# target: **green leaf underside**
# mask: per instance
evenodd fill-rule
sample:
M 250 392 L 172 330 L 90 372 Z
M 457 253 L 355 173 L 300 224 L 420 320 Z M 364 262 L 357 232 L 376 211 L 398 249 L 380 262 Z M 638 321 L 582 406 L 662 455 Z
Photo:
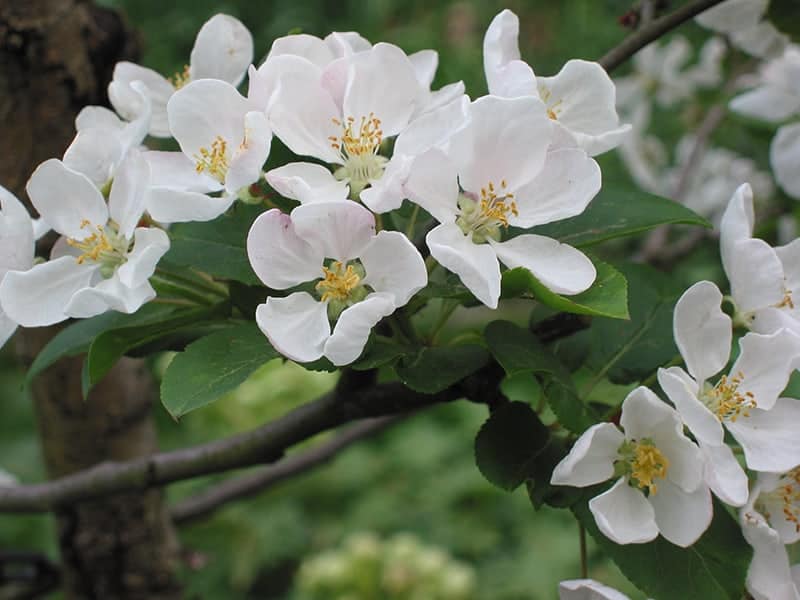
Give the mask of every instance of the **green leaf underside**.
M 475 458 L 477 466 L 486 479 L 495 485 L 511 492 L 524 482 L 533 472 L 535 459 L 548 443 L 549 431 L 528 404 L 521 402 L 511 402 L 497 408 L 479 430 L 475 440 Z
M 470 344 L 460 346 L 438 347 L 426 347 L 414 356 L 409 356 L 400 360 L 395 369 L 401 381 L 410 388 L 416 391 L 424 393 L 438 393 L 478 370 L 487 364 L 489 360 L 489 354 L 482 346 Z
M 168 412 L 177 419 L 191 411 L 206 405 L 235 389 L 263 364 L 280 356 L 255 323 L 245 323 L 216 332 L 189 344 L 184 351 L 176 355 L 167 369 L 161 384 L 161 400 Z
M 349 367 L 354 370 L 360 371 L 373 369 L 392 364 L 402 357 L 414 353 L 414 348 L 400 344 L 391 339 L 380 336 L 374 335 L 370 340 L 365 350 L 359 359 Z
M 527 269 L 520 267 L 503 272 L 502 281 L 502 297 L 512 297 L 529 294 L 545 305 L 559 311 L 618 319 L 628 319 L 627 284 L 625 277 L 611 265 L 598 260 L 593 260 L 597 271 L 597 277 L 591 288 L 575 296 L 564 296 L 554 293 L 542 283 Z
M 572 218 L 533 228 L 532 233 L 547 236 L 576 247 L 586 247 L 611 239 L 637 234 L 664 224 L 677 224 L 694 225 L 709 228 L 713 227 L 708 221 L 677 202 L 644 192 L 604 185 L 603 189 L 592 201 L 582 214 Z
M 644 544 L 617 545 L 607 538 L 600 532 L 588 507 L 588 500 L 602 491 L 603 486 L 596 486 L 586 490 L 582 501 L 573 505 L 572 509 L 577 518 L 595 540 L 599 548 L 614 561 L 623 573 L 630 581 L 654 600 L 673 600 L 678 598 L 710 600 L 740 600 L 744 592 L 746 575 L 752 555 L 752 550 L 743 537 L 739 525 L 720 502 L 714 500 L 714 518 L 709 528 L 695 544 L 685 549 L 672 544 L 660 536 L 655 541 Z

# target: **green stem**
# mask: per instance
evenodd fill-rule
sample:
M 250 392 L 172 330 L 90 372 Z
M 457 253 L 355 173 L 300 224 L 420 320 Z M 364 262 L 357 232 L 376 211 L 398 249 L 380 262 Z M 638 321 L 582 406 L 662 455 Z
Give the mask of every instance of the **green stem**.
M 218 283 L 208 274 L 198 271 L 194 271 L 202 281 L 195 279 L 189 278 L 171 271 L 158 267 L 156 270 L 156 274 L 166 281 L 170 281 L 178 285 L 189 288 L 193 288 L 200 292 L 210 293 L 215 295 L 222 299 L 226 299 L 228 295 L 227 289 L 224 284 Z
M 406 229 L 406 237 L 413 241 L 413 235 L 416 222 L 419 212 L 420 206 L 415 203 L 413 211 L 410 218 L 409 223 Z
M 588 561 L 587 552 L 586 531 L 583 525 L 579 523 L 579 536 L 580 552 L 581 572 L 581 576 L 584 580 L 588 578 Z
M 193 301 L 202 305 L 212 305 L 220 301 L 219 296 L 213 297 L 195 287 L 185 285 L 178 281 L 168 278 L 157 272 L 151 276 L 150 281 L 158 291 L 162 291 L 176 295 Z
M 437 320 L 432 329 L 429 337 L 431 345 L 436 345 L 440 332 L 455 310 L 460 304 L 458 301 L 452 300 L 443 300 L 439 316 L 438 316 Z

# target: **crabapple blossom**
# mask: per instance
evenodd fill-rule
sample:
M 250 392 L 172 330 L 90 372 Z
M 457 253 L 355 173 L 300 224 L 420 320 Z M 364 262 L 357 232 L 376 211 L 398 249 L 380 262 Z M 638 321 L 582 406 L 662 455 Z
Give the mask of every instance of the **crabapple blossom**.
M 479 300 L 491 308 L 497 307 L 501 282 L 500 261 L 510 268 L 526 267 L 549 289 L 562 294 L 576 294 L 590 287 L 597 275 L 594 266 L 584 254 L 572 247 L 541 235 L 523 234 L 502 242 L 502 231 L 509 226 L 527 228 L 580 214 L 600 188 L 600 172 L 596 162 L 578 147 L 562 146 L 549 151 L 553 127 L 542 101 L 532 97 L 505 98 L 486 96 L 470 104 L 467 124 L 452 136 L 446 153 L 435 147 L 416 158 L 405 187 L 410 199 L 429 212 L 440 224 L 428 233 L 426 241 L 433 257 L 449 270 L 453 271 Z
M 109 98 L 114 108 L 123 119 L 130 121 L 138 120 L 145 108 L 138 90 L 131 84 L 139 80 L 146 86 L 152 108 L 152 117 L 149 127 L 149 135 L 168 138 L 171 134 L 167 113 L 167 104 L 174 93 L 190 82 L 202 79 L 214 79 L 238 86 L 253 59 L 253 41 L 250 32 L 239 20 L 229 15 L 217 14 L 204 23 L 198 33 L 190 55 L 190 61 L 181 72 L 168 79 L 155 71 L 130 62 L 117 62 L 108 91 Z
M 593 498 L 588 504 L 600 531 L 617 544 L 643 543 L 653 540 L 660 534 L 674 544 L 685 547 L 694 543 L 711 523 L 712 503 L 709 489 L 703 480 L 703 457 L 698 447 L 684 435 L 682 422 L 677 412 L 661 400 L 648 388 L 640 386 L 628 394 L 623 403 L 620 424 L 624 433 L 611 423 L 599 423 L 586 430 L 577 440 L 567 456 L 554 468 L 551 484 L 586 487 L 614 478 L 616 482 L 610 489 Z
M 26 271 L 32 267 L 34 258 L 34 232 L 31 219 L 27 211 L 17 198 L 6 189 L 0 185 L 0 283 L 9 271 Z M 0 305 L 0 348 L 4 345 L 17 328 L 17 322 L 5 313 Z
M 702 26 L 719 33 L 727 35 L 734 46 L 753 56 L 764 58 L 780 53 L 787 43 L 789 38 L 776 29 L 774 25 L 764 18 L 770 0 L 728 0 L 704 11 L 695 17 L 695 21 Z
M 54 245 L 50 261 L 36 265 L 25 271 L 9 271 L 0 285 L 0 304 L 9 318 L 24 326 L 42 326 L 57 323 L 70 317 L 85 318 L 110 310 L 131 313 L 156 296 L 149 280 L 158 261 L 169 248 L 169 239 L 163 230 L 151 227 L 137 227 L 144 209 L 144 199 L 148 176 L 146 163 L 138 151 L 132 149 L 118 169 L 107 202 L 89 178 L 68 168 L 56 158 L 45 161 L 34 172 L 27 185 L 27 191 L 35 208 L 52 228 L 62 236 Z
M 324 356 L 337 366 L 351 363 L 361 354 L 373 326 L 400 307 L 427 284 L 427 272 L 421 255 L 402 233 L 389 231 L 375 232 L 375 216 L 358 203 L 333 201 L 305 204 L 295 208 L 289 216 L 274 208 L 262 214 L 253 223 L 247 238 L 248 257 L 255 273 L 270 289 L 285 290 L 313 281 L 312 291 L 296 291 L 285 297 L 270 296 L 256 310 L 256 322 L 275 348 L 290 359 L 300 362 L 314 361 Z
M 620 592 L 591 579 L 576 579 L 563 581 L 559 583 L 559 600 L 629 600 L 628 596 Z

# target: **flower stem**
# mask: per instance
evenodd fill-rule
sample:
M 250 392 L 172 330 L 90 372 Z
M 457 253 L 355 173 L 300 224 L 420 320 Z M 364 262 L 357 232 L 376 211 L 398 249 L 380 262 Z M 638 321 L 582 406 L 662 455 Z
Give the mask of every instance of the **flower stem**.
M 581 576 L 584 580 L 588 578 L 588 563 L 587 552 L 586 531 L 583 525 L 579 523 L 579 538 L 580 552 L 581 572 Z

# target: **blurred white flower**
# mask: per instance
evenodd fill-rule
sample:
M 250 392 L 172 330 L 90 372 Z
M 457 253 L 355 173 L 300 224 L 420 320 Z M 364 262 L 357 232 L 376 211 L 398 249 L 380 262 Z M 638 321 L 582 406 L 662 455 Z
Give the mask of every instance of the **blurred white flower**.
M 578 579 L 576 580 L 568 580 L 560 582 L 559 587 L 559 600 L 629 600 L 628 596 L 620 592 L 591 579 Z
M 773 24 L 764 19 L 770 0 L 728 0 L 706 10 L 695 17 L 695 21 L 702 26 L 728 36 L 732 44 L 746 53 L 761 58 L 766 58 L 780 53 L 789 41 L 789 37 L 777 30 Z

